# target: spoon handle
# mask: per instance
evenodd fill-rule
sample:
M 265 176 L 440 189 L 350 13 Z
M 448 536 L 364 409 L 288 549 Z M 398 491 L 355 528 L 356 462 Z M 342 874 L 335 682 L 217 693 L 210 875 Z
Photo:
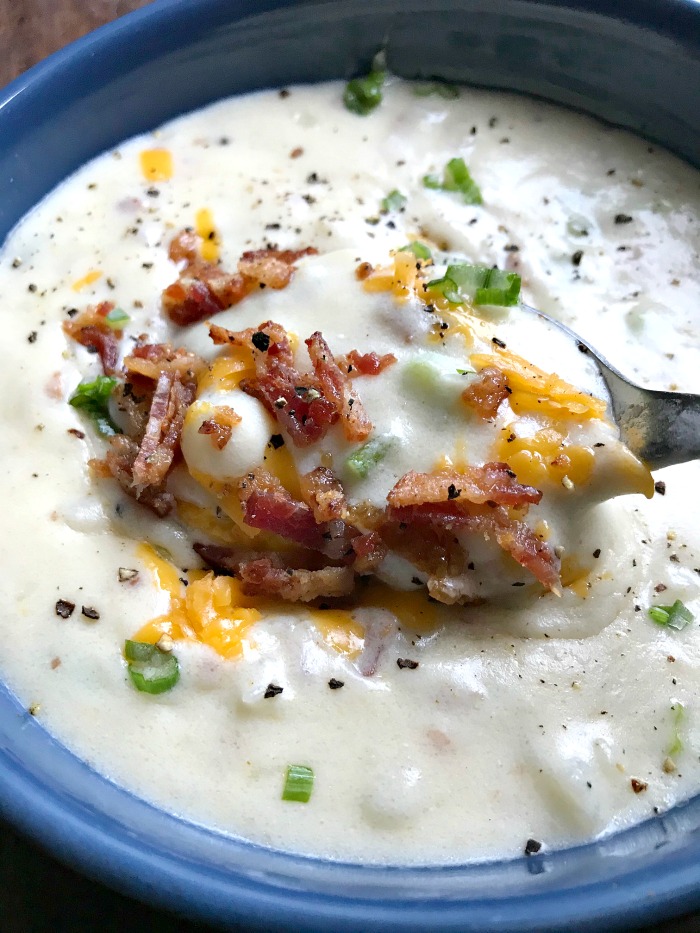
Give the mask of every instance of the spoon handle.
M 645 389 L 639 387 L 629 382 L 612 368 L 600 361 L 599 365 L 610 392 L 614 417 L 619 426 L 623 442 L 652 469 L 656 469 L 700 458 L 700 395 Z

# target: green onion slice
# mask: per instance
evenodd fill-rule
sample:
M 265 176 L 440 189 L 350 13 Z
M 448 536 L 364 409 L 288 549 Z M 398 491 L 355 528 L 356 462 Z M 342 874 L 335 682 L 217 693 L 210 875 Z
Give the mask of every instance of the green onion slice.
M 110 328 L 117 330 L 122 329 L 124 325 L 130 321 L 130 316 L 122 309 L 117 307 L 108 312 L 104 319 Z
M 382 70 L 373 70 L 365 78 L 356 78 L 348 82 L 344 90 L 343 99 L 345 105 L 348 110 L 356 114 L 366 116 L 378 107 L 383 98 L 382 89 L 386 76 L 386 72 Z
M 399 249 L 400 252 L 405 251 L 412 252 L 417 259 L 426 260 L 432 260 L 432 254 L 429 248 L 424 244 L 418 241 L 412 241 L 411 243 Z
M 387 436 L 380 436 L 370 440 L 346 458 L 346 467 L 356 478 L 363 479 L 369 474 L 370 470 L 384 458 L 392 445 L 392 438 Z
M 519 301 L 521 280 L 519 275 L 484 266 L 461 263 L 448 266 L 444 276 L 427 283 L 426 290 L 441 293 L 450 303 L 459 304 L 469 300 L 475 305 L 514 306 Z
M 418 84 L 414 85 L 413 90 L 414 95 L 418 97 L 425 97 L 435 95 L 442 97 L 444 99 L 455 99 L 459 97 L 459 88 L 455 85 L 439 81 L 435 81 L 425 84 Z
M 661 606 L 651 607 L 648 611 L 650 618 L 659 625 L 669 627 L 678 631 L 682 630 L 689 624 L 694 621 L 694 614 L 685 606 L 681 600 L 676 600 L 672 606 Z
M 283 800 L 307 803 L 311 797 L 314 781 L 314 773 L 311 767 L 303 765 L 288 765 L 282 796 Z
M 673 726 L 673 739 L 667 750 L 667 755 L 672 758 L 680 753 L 683 749 L 683 741 L 680 734 L 680 730 L 685 717 L 685 709 L 682 703 L 676 702 L 670 707 L 674 713 Z
M 407 202 L 407 198 L 398 189 L 394 189 L 381 201 L 381 208 L 383 212 L 388 213 L 392 211 L 398 212 L 404 207 Z
M 151 694 L 158 694 L 171 690 L 179 680 L 180 673 L 178 660 L 172 653 L 163 651 L 154 644 L 126 640 L 124 650 L 124 654 L 129 664 L 128 671 L 133 684 L 139 691 Z
M 461 193 L 465 203 L 477 205 L 483 203 L 481 191 L 471 175 L 463 159 L 459 157 L 450 160 L 443 170 L 442 178 L 436 175 L 426 175 L 423 179 L 424 186 L 430 189 Z
M 111 394 L 119 381 L 113 377 L 98 376 L 94 381 L 79 384 L 69 400 L 69 404 L 75 408 L 84 410 L 94 422 L 99 432 L 104 435 L 113 435 L 121 432 L 110 418 L 108 405 Z

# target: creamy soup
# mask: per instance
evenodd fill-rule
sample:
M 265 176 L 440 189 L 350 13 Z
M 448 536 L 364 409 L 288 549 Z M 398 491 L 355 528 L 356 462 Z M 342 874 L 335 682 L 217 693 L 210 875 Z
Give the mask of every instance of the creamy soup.
M 618 440 L 596 368 L 565 336 L 518 307 L 520 297 L 575 329 L 641 385 L 698 391 L 699 173 L 638 138 L 543 103 L 502 94 L 386 80 L 370 113 L 351 112 L 339 83 L 265 92 L 218 103 L 100 156 L 59 187 L 15 229 L 0 252 L 0 283 L 10 355 L 1 399 L 5 447 L 3 567 L 2 676 L 33 715 L 80 756 L 116 782 L 188 820 L 283 849 L 354 861 L 433 864 L 516 855 L 590 840 L 650 817 L 700 790 L 700 577 L 696 463 L 651 474 Z

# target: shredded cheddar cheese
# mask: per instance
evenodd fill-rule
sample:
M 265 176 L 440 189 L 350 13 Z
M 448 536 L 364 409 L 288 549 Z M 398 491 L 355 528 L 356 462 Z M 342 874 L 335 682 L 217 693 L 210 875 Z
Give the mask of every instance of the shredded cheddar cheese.
M 220 238 L 216 229 L 211 211 L 207 208 L 203 208 L 196 212 L 195 223 L 196 231 L 201 240 L 199 248 L 201 257 L 208 262 L 215 263 L 219 260 L 220 246 Z
M 556 373 L 550 375 L 507 349 L 495 348 L 493 353 L 475 353 L 470 356 L 470 363 L 478 372 L 486 367 L 495 366 L 507 376 L 510 390 L 509 402 L 515 413 L 535 412 L 555 418 L 572 418 L 585 419 L 605 417 L 607 407 L 604 401 L 584 393 L 560 378 Z
M 78 292 L 82 291 L 83 289 L 92 284 L 101 278 L 103 274 L 100 270 L 91 270 L 84 276 L 73 283 L 71 287 L 73 291 Z
M 140 154 L 140 162 L 142 174 L 147 181 L 152 182 L 160 182 L 169 180 L 173 175 L 173 161 L 171 151 L 161 148 L 155 148 L 148 150 L 143 150 Z

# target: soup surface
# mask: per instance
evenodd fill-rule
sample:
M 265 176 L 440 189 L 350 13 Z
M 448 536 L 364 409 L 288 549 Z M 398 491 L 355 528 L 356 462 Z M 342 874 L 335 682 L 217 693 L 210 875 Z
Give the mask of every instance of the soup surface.
M 594 368 L 578 348 L 513 304 L 520 276 L 524 300 L 574 328 L 640 384 L 698 392 L 700 280 L 700 176 L 649 143 L 578 115 L 517 96 L 387 80 L 380 105 L 364 116 L 347 109 L 339 83 L 270 91 L 218 103 L 105 153 L 58 188 L 17 227 L 0 252 L 0 286 L 9 355 L 0 405 L 5 433 L 3 572 L 2 676 L 45 727 L 108 777 L 181 816 L 265 844 L 331 858 L 400 863 L 444 863 L 512 855 L 589 840 L 652 816 L 700 790 L 700 533 L 697 520 L 698 464 L 685 464 L 651 475 L 617 441 Z M 307 802 L 289 798 L 291 765 Z

